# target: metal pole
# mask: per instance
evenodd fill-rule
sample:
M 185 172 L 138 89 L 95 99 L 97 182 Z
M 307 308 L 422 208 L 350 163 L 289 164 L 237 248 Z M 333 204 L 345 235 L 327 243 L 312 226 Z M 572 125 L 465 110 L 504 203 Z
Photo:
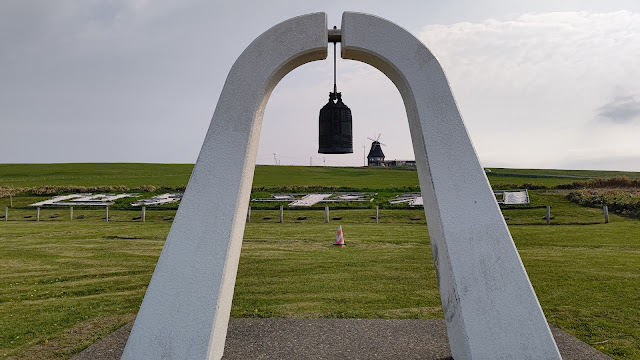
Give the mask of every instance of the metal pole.
M 104 207 L 106 208 L 106 215 L 105 217 L 107 223 L 109 220 L 109 208 L 108 206 Z
M 247 223 L 250 223 L 251 219 L 251 206 L 248 207 L 247 216 Z
M 73 206 L 70 206 L 70 221 L 73 221 Z
M 142 210 L 141 217 L 142 222 L 145 223 L 146 221 L 146 207 L 144 206 L 142 206 Z
M 334 41 L 333 45 L 334 43 L 334 92 L 336 95 L 337 97 L 337 93 L 336 76 L 336 44 Z
M 379 208 L 380 207 L 376 206 L 376 224 L 380 223 L 379 222 Z
M 329 207 L 327 206 L 325 206 L 325 223 L 328 223 L 329 221 Z
M 40 217 L 40 207 L 37 207 L 37 217 L 36 221 L 39 221 Z
M 280 221 L 278 222 L 283 223 L 283 205 L 280 205 L 279 212 L 280 212 L 279 216 L 280 214 Z
M 546 224 L 549 225 L 550 223 L 550 206 L 546 206 Z
M 606 205 L 604 205 L 603 208 L 605 223 L 605 224 L 609 223 L 609 219 L 608 206 Z

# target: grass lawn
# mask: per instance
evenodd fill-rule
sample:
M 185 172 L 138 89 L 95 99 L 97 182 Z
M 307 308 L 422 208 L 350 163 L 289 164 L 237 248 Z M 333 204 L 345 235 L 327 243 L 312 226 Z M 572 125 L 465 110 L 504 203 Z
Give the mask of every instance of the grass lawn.
M 0 164 L 0 187 L 11 187 L 15 188 L 26 187 L 69 185 L 93 186 L 124 185 L 132 188 L 144 185 L 150 185 L 171 187 L 186 186 L 193 168 L 193 164 L 150 164 L 128 163 L 73 163 L 69 164 Z
M 132 319 L 138 308 L 169 229 L 170 223 L 159 222 L 153 225 L 137 223 L 123 223 L 89 220 L 70 223 L 61 221 L 21 222 L 10 221 L 1 224 L 0 239 L 0 319 L 0 357 L 4 358 L 14 353 L 19 358 L 65 358 L 90 344 L 97 336 L 106 334 Z M 79 325 L 84 332 L 71 337 L 69 330 Z M 36 353 L 43 352 L 41 357 L 34 355 L 33 345 Z
M 115 186 L 122 185 L 133 188 L 145 185 L 152 185 L 160 187 L 177 187 L 186 186 L 193 168 L 193 164 L 150 164 L 128 163 L 73 163 L 71 164 L 0 164 L 0 187 L 18 188 L 23 187 L 79 185 L 84 186 Z M 333 167 L 281 166 L 256 165 L 253 187 L 312 186 L 339 186 L 355 188 L 371 188 L 375 189 L 398 188 L 418 185 L 417 171 L 410 168 L 355 168 Z M 494 187 L 501 188 L 505 185 L 518 185 L 527 183 L 549 187 L 585 179 L 618 176 L 640 177 L 640 173 L 629 172 L 539 169 L 493 169 L 487 176 Z
M 74 220 L 70 223 L 68 209 L 41 209 L 40 222 L 35 221 L 36 210 L 26 205 L 49 197 L 21 194 L 13 198 L 14 208 L 10 209 L 9 221 L 0 220 L 0 359 L 66 359 L 135 317 L 173 219 L 174 210 L 147 210 L 147 223 L 141 223 L 139 210 L 109 210 L 109 222 L 104 221 L 105 210 L 74 209 Z M 443 317 L 423 209 L 380 210 L 379 224 L 375 224 L 375 209 L 331 209 L 330 224 L 325 224 L 323 210 L 287 210 L 282 225 L 277 210 L 253 210 L 250 224 L 246 227 L 232 310 L 233 317 L 413 318 L 422 319 Z M 638 178 L 639 173 L 551 170 L 495 169 L 487 176 L 495 188 L 518 187 L 528 183 L 548 188 L 530 191 L 532 208 L 504 208 L 503 213 L 548 320 L 614 358 L 640 358 L 640 221 L 611 214 L 611 224 L 603 224 L 602 209 L 579 206 L 566 200 L 563 192 L 550 187 L 583 179 L 625 175 Z M 40 165 L 0 164 L 0 188 L 52 185 L 102 186 L 106 185 L 179 187 L 187 184 L 193 165 L 167 164 L 46 164 Z M 334 186 L 395 192 L 418 184 L 415 170 L 389 169 L 257 166 L 254 187 L 271 189 L 289 186 Z M 338 224 L 342 224 L 348 247 L 342 248 L 332 246 Z M 551 206 L 552 226 L 546 226 L 544 206 Z M 9 205 L 9 198 L 0 198 L 0 210 Z
M 0 261 L 3 265 L 0 273 L 0 358 L 67 358 L 131 319 L 137 311 L 171 223 L 158 218 L 147 223 L 116 221 L 106 223 L 95 218 L 84 221 L 11 221 L 0 224 Z M 232 310 L 233 317 L 420 318 L 443 318 L 426 225 L 409 220 L 422 211 L 397 211 L 398 222 L 374 224 L 364 210 L 350 210 L 364 213 L 343 224 L 347 248 L 332 247 L 338 222 L 324 224 L 321 219 L 298 220 L 292 217 L 282 224 L 263 219 L 247 225 Z M 548 320 L 587 342 L 616 358 L 636 358 L 640 356 L 640 246 L 635 235 L 640 231 L 640 222 L 612 215 L 612 223 L 606 225 L 512 226 L 511 231 Z M 257 212 L 257 218 L 269 214 Z

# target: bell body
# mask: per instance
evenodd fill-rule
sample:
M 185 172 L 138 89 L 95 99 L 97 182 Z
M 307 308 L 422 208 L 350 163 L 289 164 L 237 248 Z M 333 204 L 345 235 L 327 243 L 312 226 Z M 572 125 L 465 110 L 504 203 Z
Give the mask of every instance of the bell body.
M 328 154 L 344 154 L 353 153 L 352 126 L 352 117 L 351 110 L 342 102 L 341 93 L 330 93 L 330 98 L 328 103 L 320 110 L 319 121 L 319 153 Z M 333 101 L 337 98 L 337 102 Z

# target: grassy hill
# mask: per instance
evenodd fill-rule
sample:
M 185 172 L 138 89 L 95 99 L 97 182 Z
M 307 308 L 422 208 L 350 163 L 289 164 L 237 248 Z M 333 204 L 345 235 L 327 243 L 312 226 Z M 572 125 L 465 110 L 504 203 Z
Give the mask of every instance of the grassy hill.
M 133 163 L 70 163 L 68 164 L 0 164 L 0 187 L 10 187 L 14 188 L 27 187 L 35 187 L 47 185 L 54 186 L 100 186 L 123 185 L 133 188 L 144 185 L 150 185 L 172 187 L 186 186 L 193 168 L 193 164 L 155 164 Z
M 20 188 L 25 187 L 35 187 L 47 185 L 56 186 L 115 186 L 122 185 L 131 188 L 147 185 L 176 188 L 186 186 L 193 168 L 193 164 L 102 163 L 76 163 L 74 164 L 0 164 L 0 187 Z M 329 186 L 376 189 L 418 186 L 417 172 L 412 168 L 358 168 L 334 167 L 279 166 L 256 165 L 253 187 L 271 188 L 289 186 Z M 640 173 L 607 171 L 539 169 L 509 169 L 493 168 L 487 177 L 494 186 L 520 185 L 527 183 L 539 186 L 549 187 L 579 180 L 618 176 L 627 176 L 633 178 L 640 178 Z

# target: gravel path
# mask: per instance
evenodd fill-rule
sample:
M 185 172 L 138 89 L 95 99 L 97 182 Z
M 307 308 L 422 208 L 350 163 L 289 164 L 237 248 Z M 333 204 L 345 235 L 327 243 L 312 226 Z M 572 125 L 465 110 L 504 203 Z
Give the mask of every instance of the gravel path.
M 225 360 L 268 359 L 436 359 L 440 360 L 451 359 L 444 320 L 321 319 L 230 319 L 224 358 Z M 71 360 L 116 360 L 120 357 L 132 326 L 132 322 L 79 354 Z M 564 360 L 612 359 L 551 324 L 552 331 Z

